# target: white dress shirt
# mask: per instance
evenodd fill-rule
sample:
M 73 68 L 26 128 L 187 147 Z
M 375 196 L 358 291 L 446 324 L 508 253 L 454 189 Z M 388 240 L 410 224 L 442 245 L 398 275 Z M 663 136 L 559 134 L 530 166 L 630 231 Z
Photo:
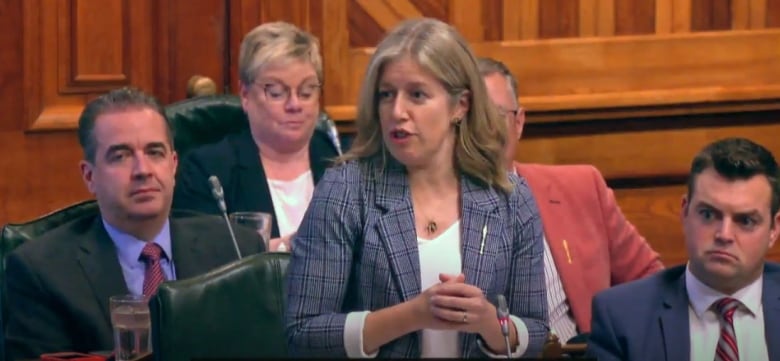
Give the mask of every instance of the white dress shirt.
M 544 245 L 544 270 L 547 294 L 549 325 L 551 330 L 555 332 L 562 344 L 578 334 L 576 323 L 570 311 L 570 307 L 552 256 L 549 245 L 545 236 L 543 241 Z
M 731 295 L 726 295 L 709 287 L 700 281 L 686 267 L 685 278 L 686 289 L 689 299 L 690 353 L 690 361 L 710 361 L 714 360 L 716 348 L 720 335 L 719 317 L 712 304 L 724 297 L 729 297 L 739 300 L 741 304 L 734 313 L 733 322 L 739 356 L 741 361 L 768 361 L 768 354 L 765 335 L 762 296 L 763 277 L 761 276 L 752 283 Z
M 462 259 L 460 249 L 460 221 L 457 221 L 446 230 L 434 239 L 429 240 L 418 237 L 418 249 L 420 262 L 421 290 L 425 290 L 439 283 L 439 273 L 453 274 L 457 275 L 462 272 Z M 460 350 L 459 333 L 455 331 L 422 329 L 421 358 L 460 358 Z M 344 341 L 347 358 L 373 358 L 378 355 L 378 351 L 371 354 L 364 353 L 363 336 L 363 330 L 366 317 L 370 311 L 358 311 L 348 313 L 345 322 Z M 510 319 L 515 325 L 517 331 L 518 345 L 512 353 L 512 358 L 519 358 L 527 349 L 529 342 L 529 335 L 527 327 L 523 321 L 514 315 L 510 315 Z M 506 355 L 493 354 L 479 343 L 480 349 L 491 358 L 506 358 Z
M 544 270 L 547 295 L 549 327 L 558 337 L 562 344 L 578 334 L 576 322 L 572 315 L 568 301 L 563 287 L 562 282 L 553 259 L 550 248 L 545 235 L 543 235 L 544 253 Z M 511 173 L 520 176 L 513 167 Z

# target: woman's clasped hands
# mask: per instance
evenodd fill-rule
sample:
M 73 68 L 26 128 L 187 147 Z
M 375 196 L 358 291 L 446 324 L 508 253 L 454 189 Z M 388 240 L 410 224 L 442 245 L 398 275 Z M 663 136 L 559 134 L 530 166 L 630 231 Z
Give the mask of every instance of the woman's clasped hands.
M 454 275 L 440 274 L 438 279 L 442 282 L 425 290 L 414 299 L 418 306 L 419 320 L 423 323 L 420 327 L 424 329 L 455 330 L 463 332 L 483 334 L 491 328 L 497 325 L 496 308 L 488 301 L 480 288 L 466 283 L 464 274 Z

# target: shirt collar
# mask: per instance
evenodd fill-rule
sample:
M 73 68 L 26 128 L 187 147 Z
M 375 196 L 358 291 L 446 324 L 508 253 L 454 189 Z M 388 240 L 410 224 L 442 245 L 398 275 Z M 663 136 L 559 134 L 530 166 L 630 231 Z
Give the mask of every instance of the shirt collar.
M 112 226 L 103 219 L 103 224 L 108 234 L 114 243 L 117 249 L 119 258 L 121 263 L 127 265 L 136 265 L 141 263 L 140 256 L 146 242 L 126 233 L 123 232 Z M 166 220 L 161 230 L 151 241 L 157 244 L 162 248 L 164 258 L 171 260 L 172 254 L 170 235 L 169 220 Z
M 711 309 L 712 304 L 724 297 L 730 297 L 739 300 L 744 308 L 754 315 L 758 314 L 761 304 L 763 277 L 762 273 L 758 279 L 731 295 L 727 295 L 715 290 L 703 283 L 694 276 L 688 264 L 685 273 L 685 283 L 690 303 L 698 317 L 702 318 L 705 312 Z

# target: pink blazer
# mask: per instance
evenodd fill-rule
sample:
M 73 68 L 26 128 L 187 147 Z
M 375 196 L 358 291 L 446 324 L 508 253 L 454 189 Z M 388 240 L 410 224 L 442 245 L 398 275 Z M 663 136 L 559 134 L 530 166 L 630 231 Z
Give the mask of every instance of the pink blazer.
M 526 179 L 538 204 L 546 239 L 548 243 L 579 332 L 591 332 L 591 301 L 596 293 L 607 288 L 652 274 L 664 268 L 659 256 L 623 215 L 617 204 L 612 190 L 608 188 L 601 174 L 595 167 L 587 165 L 564 165 L 558 166 L 515 163 L 516 172 Z

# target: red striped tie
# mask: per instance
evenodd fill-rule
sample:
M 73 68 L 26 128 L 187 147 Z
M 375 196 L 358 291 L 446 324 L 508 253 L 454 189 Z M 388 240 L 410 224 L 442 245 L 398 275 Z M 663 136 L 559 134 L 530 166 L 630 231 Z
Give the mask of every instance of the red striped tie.
M 140 257 L 146 264 L 145 275 L 143 285 L 143 295 L 149 298 L 154 294 L 161 283 L 165 281 L 165 276 L 160 262 L 163 255 L 163 250 L 158 244 L 151 242 L 147 242 L 142 251 Z
M 715 361 L 739 361 L 739 356 L 733 324 L 733 316 L 741 301 L 727 297 L 718 301 L 714 304 L 715 309 L 719 316 L 719 321 L 721 328 L 720 337 L 716 346 Z

